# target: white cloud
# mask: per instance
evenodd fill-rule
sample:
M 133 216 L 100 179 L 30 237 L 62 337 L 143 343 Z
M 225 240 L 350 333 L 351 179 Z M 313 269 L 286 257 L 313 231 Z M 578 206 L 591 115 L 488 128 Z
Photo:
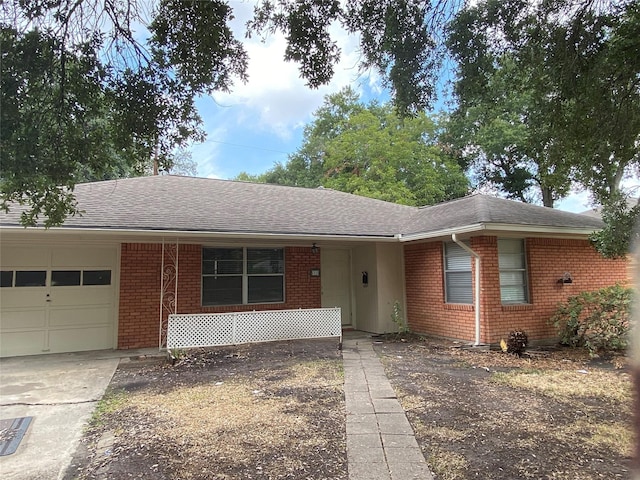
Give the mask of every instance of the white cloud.
M 238 81 L 230 93 L 216 93 L 210 97 L 200 98 L 197 103 L 198 110 L 203 119 L 207 142 L 192 147 L 193 158 L 198 162 L 198 175 L 216 178 L 232 178 L 240 172 L 259 173 L 272 167 L 274 161 L 286 161 L 286 153 L 279 153 L 275 151 L 292 152 L 299 146 L 303 127 L 312 120 L 312 114 L 322 103 L 326 95 L 338 91 L 349 84 L 357 91 L 382 92 L 379 83 L 379 77 L 372 72 L 361 76 L 358 71 L 358 37 L 348 34 L 337 25 L 331 27 L 331 34 L 341 49 L 341 61 L 335 67 L 334 77 L 330 83 L 315 90 L 308 87 L 299 77 L 298 64 L 283 61 L 286 44 L 284 37 L 280 34 L 272 35 L 263 42 L 257 37 L 245 39 L 245 24 L 253 15 L 253 2 L 233 2 L 235 19 L 231 22 L 236 38 L 242 41 L 249 57 L 248 73 L 249 77 L 247 84 Z
M 357 67 L 359 57 L 357 37 L 348 34 L 337 25 L 331 28 L 332 35 L 342 50 L 340 63 L 335 66 L 334 77 L 330 83 L 317 89 L 310 89 L 300 77 L 297 64 L 283 60 L 286 43 L 284 36 L 280 34 L 273 34 L 263 42 L 258 38 L 245 39 L 244 45 L 249 57 L 248 73 L 249 79 L 245 85 L 239 82 L 234 86 L 231 93 L 217 93 L 212 96 L 218 104 L 229 107 L 225 113 L 225 119 L 247 129 L 270 132 L 285 140 L 290 138 L 294 130 L 309 122 L 312 114 L 322 103 L 325 95 L 336 92 L 344 86 L 351 85 L 358 91 L 360 83 L 366 83 L 370 87 L 376 87 L 378 78 L 374 75 L 360 76 Z M 235 7 L 236 19 L 232 22 L 237 38 L 244 38 L 244 24 L 252 13 L 247 3 Z

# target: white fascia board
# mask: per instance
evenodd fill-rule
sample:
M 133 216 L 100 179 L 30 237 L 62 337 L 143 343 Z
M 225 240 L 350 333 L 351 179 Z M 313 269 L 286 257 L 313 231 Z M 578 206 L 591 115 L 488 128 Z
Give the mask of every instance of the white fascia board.
M 588 236 L 599 229 L 592 227 L 564 227 L 510 224 L 488 223 L 480 223 L 466 226 L 439 230 L 431 232 L 406 235 L 401 235 L 398 237 L 400 242 L 407 242 L 432 239 L 442 237 L 451 237 L 452 234 L 461 235 L 480 232 L 487 233 L 510 233 L 514 235 L 519 235 L 526 234 L 538 236 L 546 236 L 576 238 L 583 238 Z
M 399 235 L 398 238 L 400 242 L 406 242 L 430 239 L 441 237 L 451 237 L 452 234 L 460 235 L 484 230 L 484 224 L 475 224 L 467 226 L 444 229 L 431 232 L 410 234 L 408 235 Z
M 41 236 L 48 235 L 68 235 L 81 236 L 85 238 L 98 236 L 103 237 L 127 239 L 125 241 L 161 241 L 165 239 L 179 239 L 183 241 L 192 241 L 196 240 L 209 241 L 216 239 L 231 239 L 273 241 L 315 241 L 319 242 L 326 241 L 363 242 L 387 242 L 394 243 L 398 241 L 397 236 L 336 235 L 268 233 L 262 232 L 219 232 L 197 231 L 153 230 L 119 229 L 97 228 L 52 227 L 48 229 L 41 227 L 0 226 L 0 234 L 15 234 L 34 233 Z

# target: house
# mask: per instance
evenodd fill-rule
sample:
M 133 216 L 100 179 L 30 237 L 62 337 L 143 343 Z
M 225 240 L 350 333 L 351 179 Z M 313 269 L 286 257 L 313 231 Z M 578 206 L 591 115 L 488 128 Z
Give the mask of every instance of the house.
M 602 226 L 601 219 L 476 194 L 434 206 L 420 208 L 398 205 L 322 188 L 310 189 L 176 176 L 155 176 L 80 184 L 74 190 L 83 214 L 68 219 L 63 226 L 49 229 L 20 227 L 18 207 L 0 215 L 0 355 L 5 356 L 98 349 L 155 347 L 162 343 L 167 313 L 201 313 L 341 306 L 343 326 L 378 333 L 396 330 L 390 316 L 395 302 L 400 304 L 412 331 L 477 343 L 496 343 L 512 329 L 524 329 L 532 340 L 545 341 L 555 336 L 547 322 L 557 303 L 578 292 L 626 281 L 626 261 L 603 259 L 589 244 L 588 235 Z

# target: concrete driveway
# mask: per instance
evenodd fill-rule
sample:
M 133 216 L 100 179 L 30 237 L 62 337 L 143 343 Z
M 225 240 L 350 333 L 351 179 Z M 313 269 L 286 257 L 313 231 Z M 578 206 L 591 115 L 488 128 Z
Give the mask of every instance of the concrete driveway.
M 122 356 L 131 356 L 136 352 L 108 351 L 89 352 L 6 358 L 0 360 L 0 419 L 9 419 L 29 416 L 33 417 L 31 423 L 15 453 L 0 457 L 0 477 L 6 480 L 60 479 L 68 465 L 82 435 L 82 430 L 109 383 Z

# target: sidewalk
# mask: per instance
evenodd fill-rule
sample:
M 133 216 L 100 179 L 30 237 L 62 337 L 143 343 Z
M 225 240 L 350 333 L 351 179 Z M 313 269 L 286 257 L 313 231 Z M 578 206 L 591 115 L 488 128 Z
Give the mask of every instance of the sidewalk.
M 347 422 L 346 427 L 349 480 L 432 480 L 433 478 L 416 440 L 412 429 L 378 358 L 373 350 L 371 338 L 344 339 L 343 352 Z

